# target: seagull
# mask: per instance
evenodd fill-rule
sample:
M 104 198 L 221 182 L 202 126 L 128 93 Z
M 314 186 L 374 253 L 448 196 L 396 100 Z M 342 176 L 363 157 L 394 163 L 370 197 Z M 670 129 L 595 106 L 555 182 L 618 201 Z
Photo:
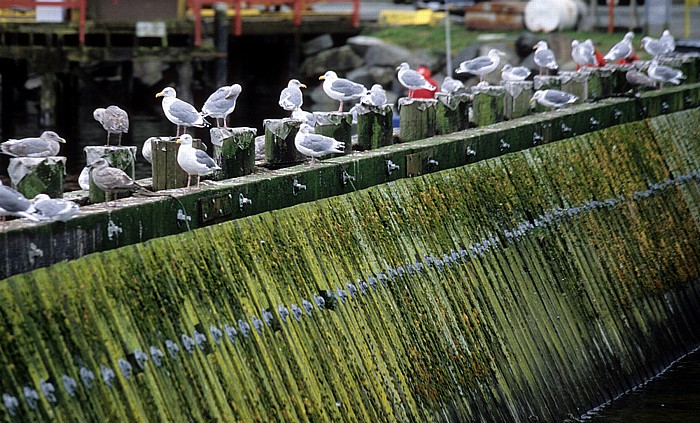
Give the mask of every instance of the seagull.
M 553 52 L 545 41 L 540 40 L 532 49 L 535 49 L 534 58 L 534 62 L 539 66 L 540 70 L 540 75 L 544 75 L 548 73 L 547 69 L 554 70 L 558 69 L 558 67 L 555 56 Z
M 78 178 L 78 183 L 81 189 L 86 191 L 90 189 L 90 170 L 91 170 L 89 166 L 85 166 L 81 171 Z
M 192 175 L 197 175 L 197 188 L 200 184 L 200 177 L 210 174 L 221 169 L 211 157 L 207 153 L 192 146 L 193 138 L 188 134 L 183 134 L 177 141 L 180 145 L 177 156 L 177 161 L 180 166 L 188 175 L 187 189 L 190 187 Z
M 118 145 L 121 146 L 121 142 L 122 134 L 128 132 L 129 128 L 129 118 L 127 112 L 115 105 L 111 105 L 106 108 L 98 108 L 93 111 L 93 116 L 96 121 L 100 123 L 107 133 L 107 141 L 106 145 L 109 145 L 110 138 L 111 134 L 118 134 Z
M 680 84 L 680 80 L 686 78 L 682 71 L 666 66 L 658 64 L 656 60 L 653 60 L 649 66 L 647 73 L 651 79 L 660 83 L 660 88 L 665 82 L 669 82 L 676 85 Z
M 280 107 L 287 111 L 292 111 L 301 109 L 303 102 L 303 95 L 300 88 L 307 88 L 307 86 L 296 79 L 291 79 L 288 83 L 286 88 L 281 91 L 278 103 Z
M 465 88 L 464 84 L 459 80 L 453 78 L 447 75 L 444 79 L 442 84 L 440 88 L 440 91 L 445 94 L 451 95 L 456 94 L 461 91 Z
M 24 195 L 12 188 L 0 184 L 0 217 L 10 216 L 23 217 L 28 218 L 33 221 L 39 221 L 39 219 L 35 213 L 36 211 L 34 207 Z
M 90 169 L 90 176 L 95 185 L 100 189 L 105 192 L 105 203 L 109 206 L 109 195 L 113 193 L 115 202 L 118 194 L 124 192 L 133 192 L 138 191 L 147 195 L 155 195 L 153 193 L 137 183 L 122 170 L 111 166 L 105 158 L 100 158 L 88 166 Z
M 0 149 L 4 154 L 15 157 L 32 157 L 32 158 L 56 156 L 59 152 L 61 143 L 67 142 L 54 131 L 44 131 L 38 138 L 34 137 L 19 139 L 11 139 L 0 144 Z
M 362 97 L 360 101 L 362 105 L 369 106 L 375 106 L 379 107 L 384 106 L 387 102 L 386 92 L 383 87 L 379 84 L 374 84 L 369 91 L 366 92 Z
M 591 40 L 588 39 L 583 42 L 579 42 L 578 40 L 573 40 L 571 43 L 571 56 L 573 60 L 577 65 L 579 70 L 584 67 L 591 66 L 597 67 L 599 65 L 595 53 L 595 48 Z
M 501 72 L 501 79 L 508 82 L 517 81 L 524 81 L 531 74 L 531 70 L 529 68 L 522 66 L 513 66 L 509 64 L 505 64 Z
M 659 39 L 655 39 L 649 36 L 644 36 L 641 41 L 641 45 L 645 50 L 648 53 L 655 59 L 666 54 L 670 53 L 670 46 Z
M 634 37 L 634 32 L 630 32 L 632 31 L 626 33 L 622 40 L 614 45 L 604 57 L 606 61 L 616 62 L 616 61 L 627 58 L 633 53 L 632 40 Z
M 36 214 L 40 220 L 57 221 L 65 222 L 76 215 L 80 212 L 80 207 L 75 202 L 59 198 L 51 198 L 47 195 L 42 193 L 35 196 L 33 200 L 34 206 L 36 210 Z
M 227 129 L 227 116 L 233 112 L 236 106 L 236 101 L 242 90 L 241 86 L 238 84 L 231 84 L 233 85 L 219 87 L 216 91 L 209 96 L 202 107 L 202 116 L 215 118 L 216 120 L 217 127 L 220 127 L 220 120 L 223 120 L 223 127 Z
M 425 89 L 432 91 L 436 89 L 436 87 L 426 80 L 425 77 L 416 71 L 411 69 L 410 68 L 407 62 L 402 62 L 396 69 L 398 73 L 397 77 L 402 86 L 408 89 L 408 96 L 412 97 L 414 90 Z
M 311 165 L 316 164 L 316 158 L 335 153 L 344 153 L 345 143 L 337 141 L 333 138 L 319 134 L 313 133 L 313 128 L 306 124 L 302 123 L 295 137 L 295 146 L 300 153 L 311 158 Z
M 144 158 L 148 163 L 152 163 L 152 141 L 158 139 L 158 137 L 150 137 L 144 141 L 141 151 L 141 153 Z
M 627 82 L 634 86 L 641 87 L 655 87 L 655 82 L 648 75 L 636 70 L 628 70 L 625 75 Z
M 675 50 L 675 40 L 673 36 L 670 32 L 669 30 L 664 30 L 659 40 L 668 47 L 669 51 L 670 52 L 676 51 Z
M 531 104 L 536 101 L 544 106 L 554 108 L 561 108 L 576 101 L 579 97 L 576 96 L 567 92 L 554 89 L 549 89 L 545 90 L 539 90 L 535 92 L 531 100 Z
M 497 49 L 492 49 L 484 56 L 479 56 L 473 59 L 461 62 L 459 66 L 455 71 L 457 73 L 468 73 L 479 76 L 480 82 L 484 82 L 484 76 L 495 70 L 498 66 L 500 62 L 500 58 L 506 54 Z
M 162 106 L 164 112 L 169 121 L 177 126 L 177 136 L 180 136 L 180 128 L 183 127 L 183 133 L 186 133 L 186 128 L 191 126 L 198 127 L 204 127 L 209 126 L 208 122 L 204 120 L 202 115 L 197 111 L 195 107 L 188 103 L 177 98 L 175 89 L 171 87 L 167 87 L 160 92 L 156 94 L 156 97 L 163 97 Z
M 338 111 L 342 112 L 344 102 L 346 101 L 358 99 L 368 91 L 363 85 L 344 78 L 339 78 L 334 71 L 327 71 L 324 75 L 320 76 L 318 80 L 323 80 L 323 90 L 331 98 L 340 102 Z

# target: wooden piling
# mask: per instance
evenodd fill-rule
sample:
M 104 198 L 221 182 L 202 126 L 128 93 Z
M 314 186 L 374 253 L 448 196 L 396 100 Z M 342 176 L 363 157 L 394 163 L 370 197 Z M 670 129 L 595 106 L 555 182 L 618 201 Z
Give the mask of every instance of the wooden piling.
M 593 100 L 602 98 L 607 95 L 607 90 L 609 90 L 610 71 L 603 69 L 586 68 L 579 72 L 587 75 L 587 98 Z
M 561 90 L 572 94 L 578 96 L 577 104 L 585 102 L 588 98 L 588 76 L 586 73 L 578 72 L 560 72 L 561 82 Z
M 472 115 L 472 123 L 478 127 L 484 126 L 503 121 L 504 120 L 505 100 L 505 89 L 501 86 L 491 86 L 487 87 L 483 87 L 473 90 Z
M 399 141 L 406 142 L 431 137 L 435 135 L 436 129 L 436 113 L 437 99 L 415 99 L 406 97 L 402 97 L 398 101 L 400 120 Z
M 14 188 L 28 198 L 32 198 L 38 194 L 44 193 L 53 198 L 61 198 L 63 195 L 63 186 L 66 163 L 66 157 L 57 156 L 53 157 L 29 158 L 31 157 L 14 157 L 10 159 L 9 165 L 7 170 Z
M 152 187 L 154 191 L 186 187 L 188 179 L 188 174 L 181 168 L 177 162 L 177 156 L 180 145 L 177 141 L 177 138 L 163 137 L 152 140 Z M 193 139 L 193 147 L 207 151 L 201 139 Z
M 438 100 L 436 108 L 436 134 L 447 134 L 467 129 L 469 125 L 469 108 L 471 105 L 471 96 L 467 93 L 450 95 L 438 92 L 434 97 Z
M 90 165 L 101 158 L 105 158 L 111 167 L 119 168 L 132 178 L 135 178 L 135 165 L 137 146 L 87 146 L 83 148 L 86 155 L 86 164 Z M 105 202 L 105 193 L 95 185 L 90 177 L 89 202 L 94 203 Z M 119 198 L 128 196 L 128 192 L 124 194 L 120 194 Z
M 530 100 L 534 93 L 532 81 L 504 81 L 503 86 L 505 91 L 504 106 L 504 119 L 509 120 L 525 116 L 530 113 Z
M 316 119 L 315 129 L 315 133 L 331 137 L 340 142 L 345 143 L 345 154 L 352 152 L 352 114 L 349 112 L 315 112 L 314 115 Z
M 294 143 L 294 139 L 302 122 L 300 120 L 288 118 L 282 119 L 264 119 L 263 124 L 265 131 L 265 159 L 269 165 L 281 165 L 299 163 L 305 160 L 305 157 L 297 151 Z
M 359 150 L 369 150 L 393 144 L 393 115 L 392 106 L 388 104 L 383 106 L 359 106 L 357 117 L 357 125 L 358 141 L 355 148 Z
M 213 158 L 222 169 L 213 176 L 213 179 L 218 180 L 242 176 L 253 173 L 255 162 L 255 137 L 258 129 L 246 127 L 241 127 L 237 128 L 214 128 L 210 129 L 210 135 L 213 147 Z

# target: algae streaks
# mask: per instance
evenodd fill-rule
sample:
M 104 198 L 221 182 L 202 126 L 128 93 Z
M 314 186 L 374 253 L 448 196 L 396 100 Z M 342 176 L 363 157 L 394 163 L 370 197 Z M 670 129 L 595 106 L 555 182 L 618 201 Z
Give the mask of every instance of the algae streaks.
M 0 285 L 3 344 L 0 353 L 1 391 L 20 400 L 16 418 L 75 420 L 374 421 L 481 420 L 525 420 L 532 414 L 549 421 L 598 404 L 644 379 L 675 357 L 674 353 L 700 338 L 692 322 L 697 316 L 698 247 L 697 205 L 698 180 L 697 153 L 689 140 L 667 139 L 665 128 L 680 124 L 697 128 L 699 111 L 694 110 L 627 125 L 453 169 L 127 247 L 13 277 Z M 142 372 L 123 373 L 119 361 L 153 346 L 166 354 L 159 366 L 152 355 Z M 36 409 L 29 409 L 21 388 L 40 389 L 40 381 L 50 381 L 57 389 L 57 403 L 50 403 L 42 393 Z M 291 314 L 283 324 L 276 307 L 302 307 L 305 299 L 312 307 L 296 319 Z M 59 382 L 64 374 L 80 382 L 73 399 Z M 92 388 L 83 385 L 79 368 L 91 369 L 97 377 Z M 100 366 L 115 371 L 115 386 L 109 388 L 101 379 Z M 188 350 L 181 340 L 197 338 L 195 331 L 206 337 Z M 277 322 L 266 325 L 263 310 L 271 310 Z M 167 348 L 167 340 L 180 346 L 179 353 Z M 314 301 L 315 296 L 326 297 L 326 307 Z M 211 326 L 224 334 L 217 343 Z

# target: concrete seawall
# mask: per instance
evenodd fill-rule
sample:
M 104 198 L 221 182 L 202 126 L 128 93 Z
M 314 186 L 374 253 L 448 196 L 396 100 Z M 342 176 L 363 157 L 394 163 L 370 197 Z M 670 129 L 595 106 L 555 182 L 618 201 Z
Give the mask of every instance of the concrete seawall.
M 505 126 L 493 125 L 470 138 L 462 134 L 392 148 L 356 162 L 293 171 L 322 181 L 326 171 L 340 178 L 339 169 L 350 168 L 363 190 L 322 196 L 329 185 L 307 183 L 316 197 L 276 211 L 254 210 L 257 214 L 175 235 L 129 245 L 10 277 L 0 284 L 3 347 L 0 351 L 0 386 L 5 420 L 108 421 L 560 421 L 578 415 L 643 382 L 700 342 L 700 189 L 700 160 L 697 142 L 700 132 L 700 108 L 637 120 L 638 101 L 612 100 L 551 116 L 547 128 L 534 116 L 509 137 Z M 446 169 L 413 178 L 368 183 L 391 175 L 364 175 L 372 160 L 400 159 L 429 150 Z M 550 137 L 564 126 L 581 135 L 531 148 L 534 133 Z M 594 120 L 610 128 L 597 130 L 583 110 L 598 110 Z M 481 154 L 494 150 L 490 158 L 465 156 L 467 146 Z M 455 163 L 467 157 L 477 162 L 467 165 Z M 121 208 L 106 217 L 120 219 Z M 685 101 L 696 87 L 679 95 Z M 512 150 L 501 151 L 501 138 Z

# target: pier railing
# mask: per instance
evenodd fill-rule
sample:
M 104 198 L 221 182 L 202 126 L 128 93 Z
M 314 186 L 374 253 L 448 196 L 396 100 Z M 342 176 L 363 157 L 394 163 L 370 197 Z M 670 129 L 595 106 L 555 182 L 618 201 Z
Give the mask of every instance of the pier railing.
M 77 9 L 79 14 L 78 22 L 79 26 L 79 44 L 82 46 L 85 42 L 86 5 L 86 0 L 67 0 L 59 1 L 25 0 L 0 0 L 0 9 L 7 9 L 17 7 L 21 7 L 33 9 L 43 6 L 52 7 L 57 7 L 71 9 Z
M 293 13 L 292 22 L 294 26 L 302 26 L 302 14 L 307 8 L 315 3 L 324 3 L 337 2 L 352 3 L 351 22 L 353 28 L 359 27 L 359 12 L 360 0 L 325 0 L 321 1 L 311 0 L 206 0 L 188 0 L 188 5 L 194 17 L 194 42 L 196 46 L 201 45 L 202 37 L 202 8 L 217 3 L 225 3 L 231 6 L 234 10 L 233 23 L 233 34 L 239 37 L 242 33 L 242 11 L 244 7 L 251 8 L 257 5 L 267 7 L 287 6 L 291 8 Z

